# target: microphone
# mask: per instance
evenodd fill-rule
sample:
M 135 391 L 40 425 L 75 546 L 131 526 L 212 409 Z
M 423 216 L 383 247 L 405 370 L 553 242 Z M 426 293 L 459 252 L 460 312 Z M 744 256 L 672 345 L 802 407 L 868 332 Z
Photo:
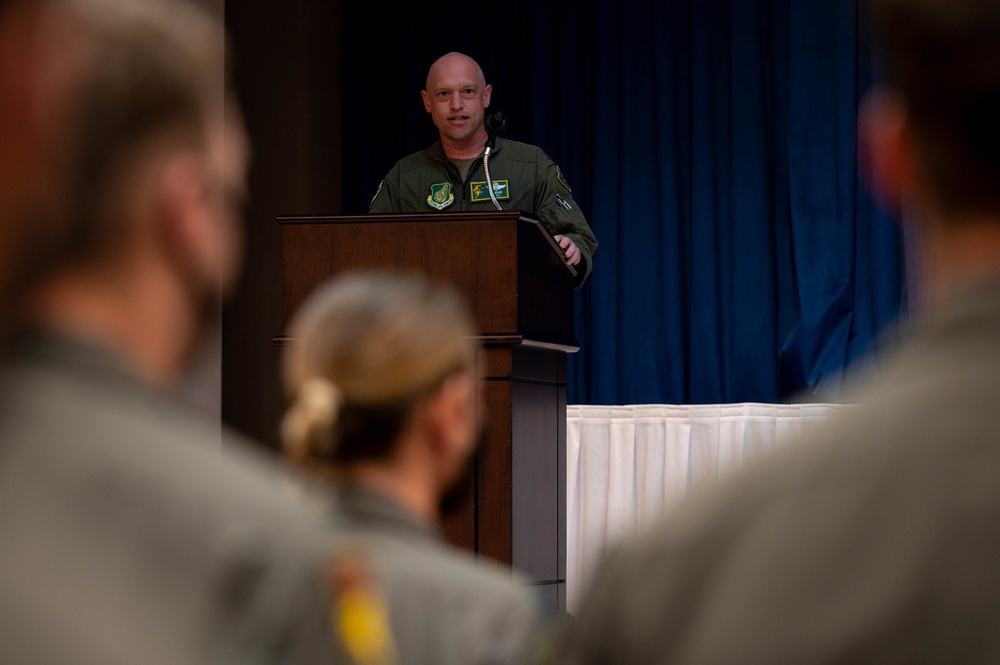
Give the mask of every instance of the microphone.
M 489 158 L 491 153 L 495 146 L 496 139 L 499 132 L 503 131 L 506 125 L 506 120 L 501 112 L 498 112 L 486 117 L 484 121 L 488 136 L 483 157 L 483 164 L 489 196 L 494 206 L 498 210 L 503 210 L 494 192 L 492 179 L 489 168 Z
M 498 133 L 502 132 L 506 126 L 506 120 L 502 112 L 497 112 L 486 117 L 485 124 L 488 136 L 487 145 L 491 149 L 495 147 L 496 138 Z

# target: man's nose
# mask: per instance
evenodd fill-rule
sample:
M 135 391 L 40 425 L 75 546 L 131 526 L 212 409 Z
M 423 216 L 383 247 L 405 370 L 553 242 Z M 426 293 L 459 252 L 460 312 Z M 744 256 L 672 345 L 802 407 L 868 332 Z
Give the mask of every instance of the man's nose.
M 450 99 L 450 108 L 453 110 L 461 110 L 464 105 L 464 101 L 460 94 L 453 94 Z

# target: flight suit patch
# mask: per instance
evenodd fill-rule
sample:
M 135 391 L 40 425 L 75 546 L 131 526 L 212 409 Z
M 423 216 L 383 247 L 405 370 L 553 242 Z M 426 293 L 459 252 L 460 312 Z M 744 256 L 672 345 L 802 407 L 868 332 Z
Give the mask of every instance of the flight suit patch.
M 559 168 L 557 164 L 556 169 L 556 176 L 559 181 L 566 189 L 572 195 L 572 190 L 560 168 Z
M 429 206 L 438 210 L 442 210 L 447 207 L 453 204 L 455 199 L 452 189 L 452 185 L 449 181 L 444 183 L 436 183 L 431 185 L 431 192 L 426 201 Z
M 486 181 L 475 181 L 470 183 L 471 202 L 491 201 Z M 493 180 L 493 187 L 494 194 L 497 200 L 510 200 L 509 181 L 505 180 Z

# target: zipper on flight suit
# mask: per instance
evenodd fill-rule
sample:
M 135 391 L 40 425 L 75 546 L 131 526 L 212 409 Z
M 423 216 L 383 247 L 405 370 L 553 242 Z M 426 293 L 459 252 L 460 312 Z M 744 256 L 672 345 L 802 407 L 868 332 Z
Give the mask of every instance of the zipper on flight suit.
M 467 200 L 466 195 L 471 181 L 481 163 L 481 159 L 474 160 L 469 170 L 468 175 L 464 182 L 459 178 L 460 174 L 455 166 L 449 159 L 445 158 L 444 160 L 446 168 L 453 180 L 458 183 L 460 194 L 460 210 L 469 210 L 472 202 Z

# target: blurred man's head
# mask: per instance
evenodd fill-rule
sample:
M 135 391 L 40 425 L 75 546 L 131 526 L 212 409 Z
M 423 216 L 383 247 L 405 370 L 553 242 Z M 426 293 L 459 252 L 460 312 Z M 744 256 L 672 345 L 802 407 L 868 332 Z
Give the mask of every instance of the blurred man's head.
M 908 135 L 908 161 L 914 165 L 913 173 L 903 174 L 903 187 L 921 188 L 926 204 L 931 204 L 943 215 L 951 219 L 1000 214 L 1000 20 L 1000 3 L 993 0 L 872 0 L 872 14 L 886 76 L 886 87 L 890 99 L 882 97 L 883 106 L 896 105 L 886 120 L 889 127 L 894 123 Z M 880 183 L 891 200 L 899 197 L 899 185 L 889 181 Z M 873 159 L 885 159 L 893 144 L 883 143 L 873 147 L 881 153 Z
M 874 193 L 900 221 L 907 237 L 908 269 L 916 293 L 910 295 L 918 310 L 935 310 L 970 285 L 1000 277 L 1000 138 L 997 121 L 1000 116 L 1000 4 L 994 0 L 871 0 L 872 15 L 887 80 L 869 95 L 861 109 L 859 123 L 863 166 Z
M 134 208 L 138 205 L 153 205 L 152 193 L 142 179 L 169 176 L 163 169 L 190 167 L 204 172 L 206 194 L 218 195 L 213 186 L 221 185 L 219 169 L 210 169 L 215 142 L 223 137 L 225 88 L 223 74 L 225 42 L 220 26 L 184 2 L 163 2 L 112 0 L 78 0 L 79 9 L 95 35 L 95 56 L 85 78 L 76 131 L 79 138 L 75 159 L 77 181 L 74 196 L 80 207 L 73 212 L 72 239 L 63 250 L 63 261 L 86 266 L 114 261 L 140 232 Z M 170 160 L 179 159 L 197 162 L 179 166 Z
M 80 0 L 80 7 L 95 33 L 95 58 L 87 73 L 78 117 L 75 198 L 79 206 L 73 213 L 72 233 L 60 260 L 85 266 L 114 263 L 141 234 L 185 231 L 172 226 L 157 230 L 155 220 L 145 220 L 145 228 L 139 218 L 183 212 L 172 208 L 172 204 L 195 203 L 176 199 L 184 195 L 198 196 L 218 213 L 226 196 L 242 195 L 245 148 L 236 118 L 225 116 L 224 36 L 220 25 L 185 2 L 130 2 L 122 0 Z M 217 274 L 228 282 L 235 271 L 234 257 L 216 251 L 211 260 L 222 268 Z M 233 234 L 237 226 L 215 221 L 216 232 Z M 163 249 L 175 249 L 169 242 L 183 239 L 168 237 L 156 239 Z M 232 131 L 225 136 L 227 120 Z M 209 233 L 200 228 L 189 232 Z M 198 270 L 203 266 L 191 265 L 189 269 Z M 201 249 L 194 246 L 177 249 Z
M 49 244 L 48 262 L 39 267 L 39 286 L 29 303 L 33 314 L 49 322 L 103 329 L 119 327 L 114 337 L 130 336 L 126 351 L 156 379 L 173 378 L 203 331 L 207 318 L 217 316 L 220 299 L 233 283 L 238 271 L 241 242 L 240 225 L 235 216 L 245 192 L 246 141 L 237 115 L 227 111 L 224 69 L 225 37 L 220 24 L 187 2 L 116 0 L 58 0 L 76 13 L 89 39 L 91 51 L 70 125 L 68 201 L 62 235 Z

